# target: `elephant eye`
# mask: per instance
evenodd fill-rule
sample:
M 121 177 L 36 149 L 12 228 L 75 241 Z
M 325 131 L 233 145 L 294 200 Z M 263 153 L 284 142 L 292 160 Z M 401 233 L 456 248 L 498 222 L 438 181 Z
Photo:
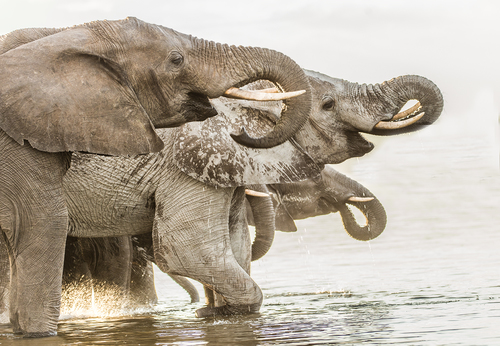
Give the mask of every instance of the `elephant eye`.
M 183 63 L 184 59 L 184 58 L 181 53 L 175 51 L 171 53 L 169 57 L 169 61 L 173 64 L 177 66 L 181 65 Z
M 322 106 L 323 110 L 330 111 L 334 108 L 335 104 L 335 100 L 332 97 L 328 96 L 323 99 L 323 104 Z

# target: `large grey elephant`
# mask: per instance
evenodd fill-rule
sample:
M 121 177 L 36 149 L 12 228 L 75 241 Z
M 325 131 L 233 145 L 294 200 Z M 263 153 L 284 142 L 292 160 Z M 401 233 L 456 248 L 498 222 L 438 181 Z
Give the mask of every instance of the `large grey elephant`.
M 278 101 L 260 105 L 249 101 L 234 101 L 221 98 L 212 101 L 220 115 L 201 123 L 185 124 L 182 128 L 162 130 L 160 134 L 166 145 L 162 153 L 130 158 L 97 156 L 84 154 L 74 155 L 71 169 L 65 177 L 64 186 L 70 220 L 69 235 L 76 237 L 129 236 L 152 232 L 155 263 L 164 272 L 197 280 L 223 297 L 225 305 L 217 307 L 208 306 L 197 311 L 197 316 L 220 314 L 252 313 L 258 311 L 262 302 L 262 291 L 249 275 L 248 259 L 239 255 L 250 256 L 243 251 L 233 251 L 236 245 L 248 248 L 247 232 L 239 231 L 244 219 L 245 187 L 254 184 L 274 184 L 289 183 L 317 177 L 326 163 L 338 163 L 350 157 L 363 155 L 373 148 L 358 132 L 385 134 L 413 131 L 436 120 L 442 111 L 443 100 L 438 88 L 427 79 L 416 76 L 403 76 L 379 85 L 367 86 L 331 78 L 312 72 L 307 72 L 313 89 L 313 111 L 310 118 L 291 140 L 271 149 L 263 150 L 243 147 L 231 140 L 230 133 L 244 126 L 251 135 L 258 136 L 274 126 L 284 105 Z M 419 99 L 424 115 L 412 116 L 411 112 L 397 113 L 409 99 Z M 241 241 L 233 241 L 231 233 L 246 237 Z
M 68 223 L 68 212 L 62 189 L 62 180 L 70 164 L 71 152 L 78 151 L 109 155 L 132 155 L 160 151 L 164 145 L 154 128 L 177 126 L 189 121 L 202 120 L 217 115 L 209 100 L 223 95 L 256 99 L 295 98 L 285 101 L 288 107 L 272 131 L 259 138 L 252 138 L 240 128 L 233 129 L 232 138 L 242 144 L 260 148 L 276 145 L 285 141 L 303 125 L 310 113 L 311 99 L 308 81 L 303 71 L 292 60 L 280 53 L 262 48 L 227 46 L 192 37 L 161 26 L 149 24 L 134 18 L 118 21 L 99 21 L 62 29 L 27 29 L 15 31 L 0 38 L 0 175 L 0 228 L 7 244 L 10 260 L 10 318 L 15 332 L 34 337 L 55 335 L 59 313 L 63 259 Z M 274 96 L 269 93 L 247 92 L 238 88 L 259 79 L 266 79 L 280 86 L 283 91 L 297 91 Z
M 358 240 L 370 240 L 380 235 L 385 228 L 387 216 L 381 202 L 366 188 L 359 183 L 338 172 L 327 164 L 320 176 L 302 181 L 288 184 L 254 185 L 245 188 L 246 204 L 235 204 L 231 206 L 230 219 L 244 211 L 237 209 L 244 206 L 246 213 L 246 220 L 241 218 L 242 226 L 230 221 L 230 232 L 232 251 L 242 258 L 253 261 L 258 260 L 266 254 L 273 242 L 275 229 L 285 232 L 293 232 L 297 230 L 294 220 L 340 212 L 345 229 L 350 236 Z M 67 243 L 64 276 L 64 282 L 70 287 L 78 286 L 78 292 L 91 287 L 87 281 L 93 281 L 94 286 L 115 291 L 122 290 L 123 303 L 116 297 L 119 305 L 151 306 L 157 299 L 151 263 L 154 259 L 150 232 L 133 237 L 76 238 L 70 237 Z M 183 277 L 170 276 L 185 289 L 193 302 L 199 301 L 199 295 L 195 287 Z M 223 301 L 210 290 L 205 289 L 207 305 L 223 305 Z M 359 226 L 348 205 L 359 209 L 366 219 L 366 225 Z M 255 226 L 255 239 L 250 249 L 245 240 L 249 225 Z M 250 269 L 250 262 L 245 267 Z M 237 230 L 243 233 L 238 235 Z

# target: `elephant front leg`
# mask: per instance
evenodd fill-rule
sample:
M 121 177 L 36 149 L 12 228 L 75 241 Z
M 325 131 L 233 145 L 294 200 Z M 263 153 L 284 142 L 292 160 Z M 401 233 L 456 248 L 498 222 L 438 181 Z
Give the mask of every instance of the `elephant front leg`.
M 244 269 L 246 273 L 250 275 L 250 270 L 252 255 L 252 247 L 246 215 L 246 202 L 245 187 L 238 187 L 235 191 L 232 198 L 229 219 L 229 234 L 233 255 L 240 266 Z M 204 289 L 207 305 L 210 307 L 217 307 L 225 305 L 225 301 L 221 295 L 217 294 L 211 289 L 204 285 Z
M 262 303 L 263 296 L 260 288 L 237 262 L 233 255 L 229 241 L 229 237 L 220 234 L 221 232 L 213 229 L 205 235 L 204 239 L 196 238 L 189 240 L 185 233 L 186 229 L 176 232 L 169 230 L 167 244 L 163 243 L 167 253 L 161 257 L 157 255 L 158 251 L 154 250 L 157 263 L 163 271 L 192 278 L 212 290 L 223 298 L 225 305 L 221 306 L 210 305 L 197 311 L 196 316 L 201 317 L 220 315 L 248 314 L 258 312 Z
M 219 315 L 250 314 L 258 312 L 262 303 L 263 297 L 261 290 L 244 269 L 239 264 L 232 251 L 228 225 L 230 204 L 234 189 L 214 189 L 193 180 L 191 187 L 168 193 L 174 202 L 156 200 L 157 208 L 153 231 L 154 250 L 156 262 L 160 269 L 169 273 L 189 277 L 201 283 L 223 297 L 225 305 L 221 306 L 208 306 L 197 311 L 196 316 L 201 317 Z M 186 191 L 190 194 L 191 198 L 186 198 Z M 163 195 L 157 191 L 156 196 Z M 198 184 L 198 189 L 192 186 Z
M 10 271 L 9 310 L 14 332 L 24 334 L 27 338 L 56 335 L 60 304 L 63 261 L 68 222 L 68 215 L 62 189 L 62 177 L 67 168 L 69 155 L 58 153 L 54 154 L 38 152 L 27 145 L 21 146 L 15 144 L 0 151 L 0 228 L 3 233 L 10 262 Z
M 44 218 L 36 220 L 33 224 L 27 225 L 21 222 L 23 232 L 18 232 L 17 241 L 13 242 L 13 237 L 7 237 L 7 243 L 10 259 L 11 280 L 9 305 L 10 311 L 10 319 L 15 333 L 22 334 L 26 337 L 39 337 L 56 335 L 60 307 L 62 272 L 68 218 L 66 212 L 58 216 L 51 215 L 49 219 Z M 8 230 L 6 234 L 13 233 Z

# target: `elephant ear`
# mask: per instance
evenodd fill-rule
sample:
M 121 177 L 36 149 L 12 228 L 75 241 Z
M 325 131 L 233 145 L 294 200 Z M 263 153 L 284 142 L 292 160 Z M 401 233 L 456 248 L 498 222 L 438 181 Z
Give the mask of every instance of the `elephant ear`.
M 239 101 L 229 100 L 223 97 L 212 100 L 213 105 L 217 110 L 219 115 L 201 122 L 186 123 L 178 129 L 174 141 L 174 160 L 181 171 L 193 178 L 206 184 L 217 187 L 226 187 L 259 184 L 284 183 L 303 180 L 318 174 L 321 170 L 307 153 L 291 140 L 273 148 L 263 149 L 250 148 L 239 145 L 231 138 L 230 134 L 240 132 L 243 125 L 250 135 L 259 137 L 271 130 L 281 110 L 281 103 L 273 102 L 258 103 L 253 101 Z
M 295 232 L 297 231 L 297 227 L 294 221 L 294 220 L 287 211 L 279 210 L 276 211 L 276 216 L 275 220 L 276 230 L 284 232 Z
M 162 150 L 163 143 L 156 133 L 147 114 L 139 102 L 128 82 L 126 73 L 119 65 L 107 56 L 113 56 L 105 49 L 112 50 L 108 45 L 103 45 L 98 54 L 89 47 L 96 46 L 98 39 L 89 27 L 79 26 L 58 32 L 19 46 L 0 55 L 0 128 L 21 145 L 26 141 L 36 149 L 49 152 L 72 151 L 82 151 L 103 154 L 138 154 Z

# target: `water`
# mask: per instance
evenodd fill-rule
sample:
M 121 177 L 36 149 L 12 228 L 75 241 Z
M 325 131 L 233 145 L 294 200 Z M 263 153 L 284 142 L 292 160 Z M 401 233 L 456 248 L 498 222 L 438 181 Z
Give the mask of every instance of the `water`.
M 268 345 L 353 345 L 357 344 L 372 345 L 491 345 L 500 343 L 500 250 L 500 176 L 498 164 L 498 122 L 494 121 L 477 126 L 461 118 L 460 124 L 445 118 L 433 128 L 410 135 L 376 140 L 377 148 L 367 156 L 340 167 L 350 176 L 368 187 L 384 203 L 388 216 L 388 225 L 383 234 L 369 243 L 355 241 L 344 232 L 337 214 L 299 221 L 296 234 L 278 233 L 271 251 L 262 259 L 253 264 L 252 275 L 263 290 L 265 298 L 260 314 L 243 317 L 196 319 L 193 312 L 203 304 L 189 304 L 189 297 L 167 276 L 156 270 L 156 281 L 160 301 L 153 311 L 127 311 L 103 308 L 93 311 L 63 313 L 57 337 L 35 340 L 18 340 L 6 325 L 0 325 L 0 343 L 20 345 Z

